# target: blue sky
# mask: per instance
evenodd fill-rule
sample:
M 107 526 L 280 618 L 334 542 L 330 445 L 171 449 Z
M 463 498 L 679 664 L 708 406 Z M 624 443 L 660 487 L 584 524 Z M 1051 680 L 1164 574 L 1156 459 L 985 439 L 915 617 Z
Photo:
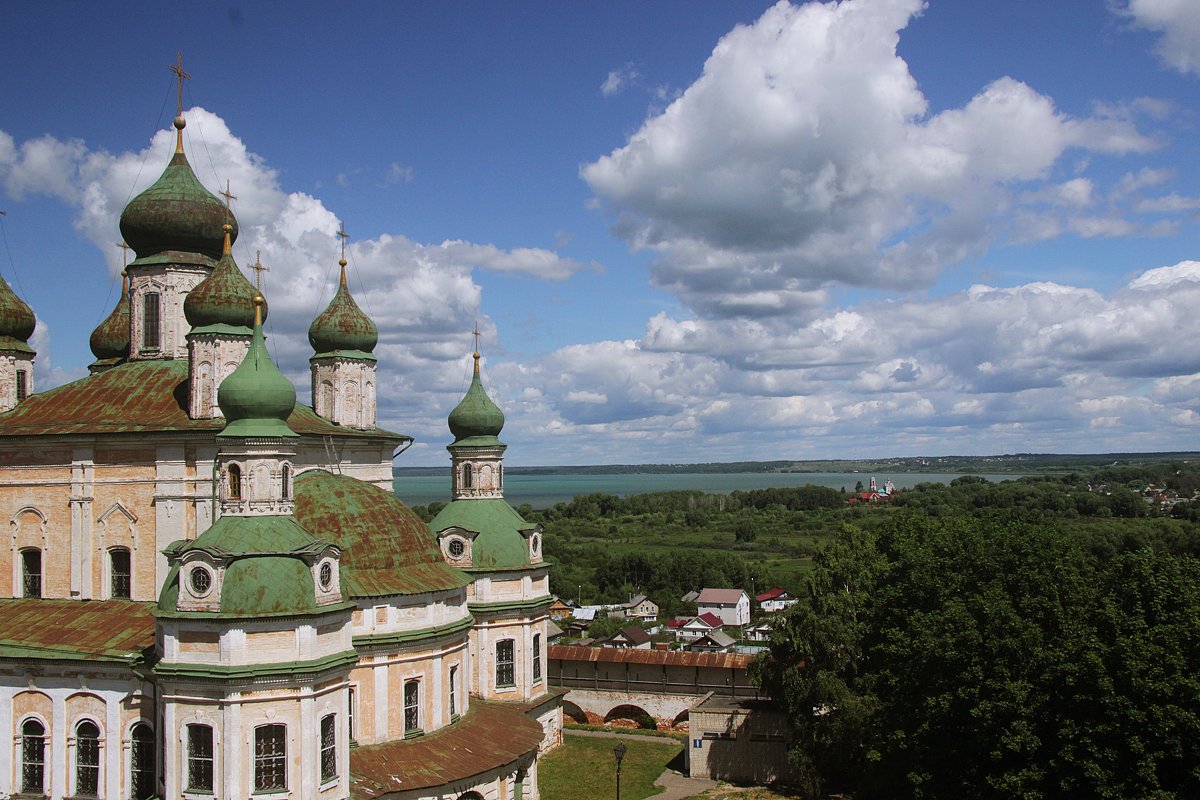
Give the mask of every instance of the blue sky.
M 38 313 L 39 389 L 86 374 L 88 334 L 116 302 L 120 208 L 159 175 L 170 151 L 175 94 L 168 66 L 184 51 L 187 152 L 197 174 L 214 192 L 230 182 L 242 231 L 234 255 L 245 268 L 261 250 L 272 311 L 268 333 L 278 361 L 307 394 L 307 324 L 329 300 L 335 277 L 337 220 L 351 233 L 351 290 L 380 325 L 380 422 L 419 440 L 402 464 L 445 464 L 446 418 L 469 380 L 472 325 L 480 322 L 487 388 L 506 412 L 512 465 L 1193 449 L 1200 445 L 1200 314 L 1200 143 L 1200 5 L 1182 0 L 1083 1 L 853 0 L 839 4 L 630 2 L 553 3 L 161 5 L 9 4 L 0 59 L 0 205 L 5 243 L 0 270 Z

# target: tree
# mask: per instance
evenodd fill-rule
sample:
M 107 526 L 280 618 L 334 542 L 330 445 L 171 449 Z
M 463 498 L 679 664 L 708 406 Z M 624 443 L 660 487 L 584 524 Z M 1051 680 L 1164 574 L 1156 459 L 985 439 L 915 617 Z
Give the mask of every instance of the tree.
M 1144 547 L 1099 560 L 1070 535 L 1050 527 L 1015 521 L 995 522 L 962 515 L 940 519 L 907 513 L 891 516 L 873 535 L 847 528 L 814 563 L 807 602 L 798 603 L 776 630 L 769 655 L 755 669 L 764 687 L 784 703 L 796 732 L 793 761 L 809 794 L 851 790 L 859 798 L 1124 797 L 1168 798 L 1200 795 L 1200 681 L 1193 666 L 1200 661 L 1200 563 L 1192 557 L 1159 553 Z

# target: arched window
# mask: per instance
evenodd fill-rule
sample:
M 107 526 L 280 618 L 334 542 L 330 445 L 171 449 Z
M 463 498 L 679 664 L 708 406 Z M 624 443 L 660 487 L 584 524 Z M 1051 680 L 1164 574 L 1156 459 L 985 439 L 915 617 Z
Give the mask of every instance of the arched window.
M 458 665 L 450 666 L 449 677 L 449 710 L 452 718 L 459 716 L 457 705 L 457 681 Z
M 27 370 L 18 369 L 16 372 L 16 401 L 19 405 L 28 395 L 27 374 Z
M 22 764 L 21 783 L 21 792 L 39 795 L 44 794 L 45 764 L 45 751 L 46 739 L 44 726 L 37 719 L 30 719 L 23 723 L 21 730 L 21 760 Z
M 191 790 L 211 792 L 214 784 L 213 743 L 213 731 L 211 725 L 191 724 L 187 726 L 188 768 L 187 788 Z
M 282 499 L 286 500 L 290 498 L 290 492 L 291 470 L 289 466 L 285 464 L 282 468 L 281 473 Z
M 130 550 L 123 548 L 115 548 L 110 551 L 110 567 L 111 597 L 116 598 L 131 598 L 131 561 Z
M 75 797 L 98 797 L 100 762 L 100 731 L 96 724 L 88 720 L 83 720 L 76 727 L 75 766 Z
M 497 472 L 498 488 L 502 490 L 503 488 L 503 464 L 497 466 Z
M 35 548 L 30 548 L 21 551 L 22 581 L 23 596 L 29 598 L 40 598 L 42 594 L 42 564 L 41 551 Z
M 337 775 L 336 726 L 336 716 L 332 713 L 321 718 L 320 739 L 320 776 L 323 783 L 334 779 Z
M 541 681 L 542 675 L 541 644 L 541 633 L 533 635 L 533 646 L 532 679 L 535 683 Z
M 286 790 L 287 783 L 286 726 L 282 724 L 269 724 L 255 728 L 254 775 L 254 788 L 255 792 Z
M 463 473 L 463 484 L 464 488 L 472 488 L 473 480 L 472 471 L 472 467 L 470 463 L 463 465 L 462 475 Z
M 497 687 L 510 687 L 515 686 L 515 649 L 514 640 L 508 639 L 496 642 L 496 659 L 495 663 Z
M 149 725 L 139 722 L 131 730 L 130 770 L 133 800 L 147 800 L 156 794 L 156 759 L 154 735 Z
M 409 680 L 404 685 L 404 731 L 406 735 L 420 732 L 420 680 Z
M 231 500 L 240 500 L 242 497 L 242 476 L 240 466 L 236 464 L 230 464 L 228 468 L 228 498 Z
M 160 331 L 161 324 L 160 315 L 160 295 L 152 292 L 143 295 L 142 344 L 142 349 L 159 349 L 161 340 Z

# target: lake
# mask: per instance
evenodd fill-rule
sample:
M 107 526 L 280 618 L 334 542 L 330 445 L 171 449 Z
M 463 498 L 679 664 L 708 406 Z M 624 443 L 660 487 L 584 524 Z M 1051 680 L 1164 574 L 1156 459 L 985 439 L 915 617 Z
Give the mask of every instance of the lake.
M 550 507 L 560 502 L 570 502 L 575 496 L 598 492 L 622 496 L 637 494 L 681 490 L 698 490 L 706 493 L 725 494 L 737 490 L 815 485 L 837 489 L 852 490 L 858 480 L 868 487 L 872 474 L 858 473 L 698 473 L 553 475 L 505 475 L 505 497 L 514 507 L 526 503 L 538 509 Z M 399 475 L 394 478 L 394 493 L 409 506 L 450 500 L 450 479 L 448 471 L 442 476 Z M 890 479 L 898 490 L 926 482 L 948 483 L 965 473 L 908 473 L 891 474 L 875 473 L 879 489 Z M 1021 476 L 1010 474 L 979 474 L 990 481 L 1011 480 Z

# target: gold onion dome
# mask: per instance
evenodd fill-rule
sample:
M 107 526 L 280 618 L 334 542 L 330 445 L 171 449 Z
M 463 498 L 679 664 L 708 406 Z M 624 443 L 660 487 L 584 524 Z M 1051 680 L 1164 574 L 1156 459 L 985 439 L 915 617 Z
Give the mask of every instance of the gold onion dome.
M 160 178 L 128 204 L 121 215 L 120 229 L 125 241 L 132 246 L 140 260 L 166 252 L 199 253 L 213 260 L 220 258 L 222 250 L 222 238 L 218 233 L 226 223 L 232 225 L 231 239 L 236 240 L 238 230 L 236 220 L 229 208 L 209 192 L 195 176 L 180 145 Z M 183 118 L 175 119 L 175 126 L 182 134 Z
M 474 370 L 471 383 L 465 396 L 450 414 L 448 420 L 450 431 L 455 437 L 455 444 L 488 446 L 499 444 L 498 436 L 502 429 L 505 421 L 503 413 L 488 396 L 482 385 L 479 366 L 480 356 L 477 351 L 474 355 Z
M 212 272 L 189 293 L 184 303 L 184 312 L 189 325 L 194 329 L 221 325 L 249 329 L 254 326 L 256 288 L 244 275 L 235 262 L 231 253 L 232 226 L 227 223 L 225 227 L 223 250 L 220 259 Z M 264 299 L 262 312 L 263 320 L 267 318 L 267 307 Z
M 297 435 L 287 426 L 287 419 L 295 408 L 296 392 L 293 383 L 277 369 L 265 346 L 261 314 L 265 301 L 261 295 L 255 294 L 255 317 L 251 345 L 243 361 L 220 385 L 218 392 L 218 404 L 227 424 L 218 436 L 261 437 L 293 437 Z
M 15 294 L 4 279 L 0 276 L 0 352 L 6 351 L 33 352 L 28 343 L 36 327 L 36 318 L 31 308 Z
M 372 353 L 378 341 L 378 327 L 359 307 L 349 292 L 346 276 L 346 261 L 343 257 L 340 261 L 341 272 L 338 290 L 326 309 L 313 320 L 308 333 L 310 343 L 316 354 L 351 351 L 367 354 Z
M 90 347 L 97 360 L 123 359 L 129 355 L 130 341 L 130 311 L 128 287 L 128 278 L 123 271 L 121 294 L 116 305 L 108 317 L 95 328 L 90 337 Z

